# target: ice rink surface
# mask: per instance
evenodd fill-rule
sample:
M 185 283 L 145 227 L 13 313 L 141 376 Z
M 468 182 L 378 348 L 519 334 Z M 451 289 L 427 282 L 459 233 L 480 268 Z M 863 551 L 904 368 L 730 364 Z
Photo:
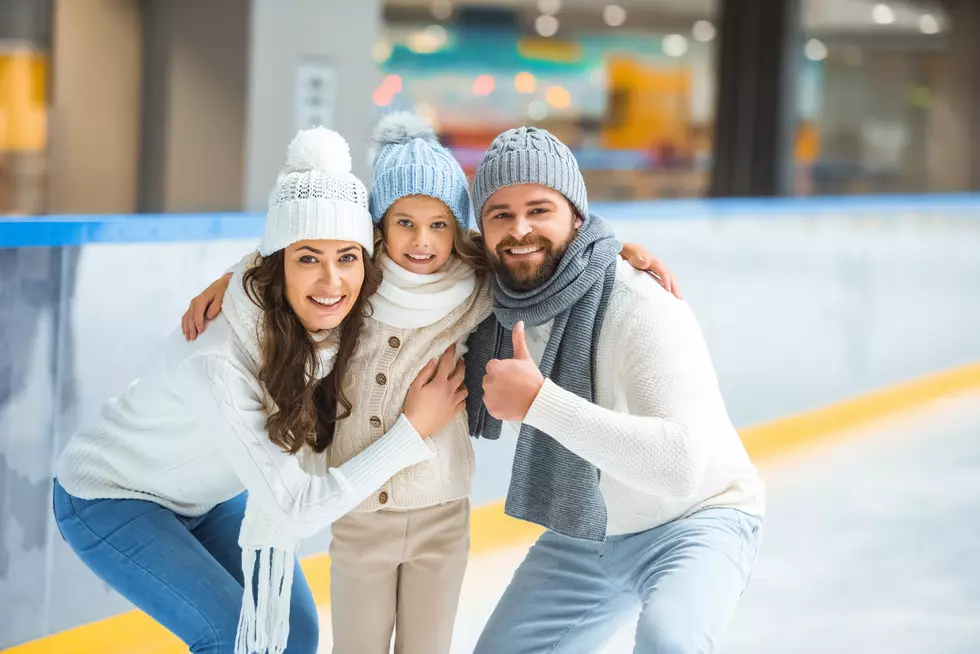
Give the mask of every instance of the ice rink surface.
M 760 467 L 768 486 L 768 511 L 763 547 L 753 577 L 720 648 L 719 654 L 976 654 L 980 646 L 980 395 L 972 394 L 945 399 Z M 473 556 L 464 584 L 452 654 L 470 654 L 483 625 L 528 548 L 524 545 Z M 633 642 L 631 621 L 601 654 L 629 654 Z M 321 653 L 331 653 L 329 608 L 323 610 Z

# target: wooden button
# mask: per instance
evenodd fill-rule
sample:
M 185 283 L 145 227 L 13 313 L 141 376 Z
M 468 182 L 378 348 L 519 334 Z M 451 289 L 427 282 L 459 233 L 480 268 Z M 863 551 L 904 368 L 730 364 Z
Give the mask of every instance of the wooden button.
M 382 491 L 379 495 L 378 499 L 381 504 L 386 504 L 388 500 L 388 494 L 386 491 Z
M 380 428 L 382 423 L 380 418 L 376 416 L 372 416 L 369 421 L 371 426 L 375 428 Z
M 378 385 L 386 385 L 387 381 L 387 377 L 383 374 L 382 373 L 378 373 L 376 377 L 376 381 Z
M 396 349 L 400 347 L 400 341 L 396 336 L 395 338 L 394 336 L 389 338 L 388 343 L 391 348 L 395 348 Z

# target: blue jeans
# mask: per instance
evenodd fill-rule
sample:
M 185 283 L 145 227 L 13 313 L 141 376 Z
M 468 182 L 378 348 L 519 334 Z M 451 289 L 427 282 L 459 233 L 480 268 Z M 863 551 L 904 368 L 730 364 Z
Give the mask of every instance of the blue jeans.
M 639 608 L 640 615 L 635 636 L 635 654 L 690 654 L 711 652 L 724 630 L 745 587 L 758 552 L 762 519 L 731 509 L 715 507 L 638 534 L 608 537 L 604 543 L 568 538 L 549 531 L 542 535 L 519 567 L 481 635 L 474 654 L 576 654 L 598 652 Z
M 87 566 L 119 593 L 181 639 L 194 654 L 233 654 L 243 593 L 242 552 L 237 542 L 245 508 L 245 493 L 221 504 L 202 516 L 189 519 L 150 501 L 119 499 L 84 500 L 68 494 L 56 480 L 54 486 L 54 515 L 63 538 Z M 308 585 L 297 561 L 292 589 L 287 654 L 316 654 L 318 647 L 319 631 L 317 610 Z

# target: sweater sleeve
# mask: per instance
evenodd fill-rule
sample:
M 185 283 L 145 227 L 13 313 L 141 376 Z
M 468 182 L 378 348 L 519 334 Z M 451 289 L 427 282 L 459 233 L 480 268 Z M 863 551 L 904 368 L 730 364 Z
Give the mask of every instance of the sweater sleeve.
M 615 310 L 618 314 L 607 320 L 597 359 L 604 368 L 598 374 L 599 383 L 619 386 L 607 395 L 625 398 L 625 411 L 615 411 L 593 404 L 547 379 L 525 418 L 526 423 L 546 433 L 608 475 L 639 490 L 669 499 L 681 499 L 695 494 L 706 468 L 708 440 L 701 414 L 712 411 L 721 402 L 715 374 L 696 320 L 686 304 L 678 300 L 660 301 L 655 309 L 647 302 L 634 294 L 630 303 L 611 304 L 607 316 Z
M 180 367 L 178 374 L 183 393 L 207 433 L 219 442 L 231 465 L 252 498 L 259 502 L 264 510 L 276 519 L 288 521 L 301 536 L 308 536 L 325 528 L 351 510 L 400 470 L 434 456 L 434 452 L 403 415 L 384 436 L 345 464 L 327 470 L 326 475 L 315 475 L 304 470 L 298 457 L 283 451 L 269 439 L 265 426 L 267 415 L 262 399 L 262 391 L 255 381 L 224 355 L 211 354 L 192 358 Z

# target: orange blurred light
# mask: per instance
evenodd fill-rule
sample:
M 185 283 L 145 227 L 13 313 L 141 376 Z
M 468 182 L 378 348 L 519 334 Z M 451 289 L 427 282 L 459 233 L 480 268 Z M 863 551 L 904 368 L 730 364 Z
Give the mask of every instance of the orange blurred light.
M 546 99 L 551 106 L 560 109 L 567 109 L 571 104 L 571 95 L 569 91 L 560 86 L 550 86 L 546 92 Z
M 495 89 L 495 81 L 492 76 L 484 74 L 477 77 L 473 83 L 472 90 L 475 95 L 484 96 L 488 95 Z
M 531 73 L 525 72 L 521 72 L 516 75 L 514 81 L 515 88 L 518 92 L 528 94 L 534 93 L 536 85 L 536 79 Z
M 390 105 L 393 99 L 393 94 L 383 86 L 382 86 L 375 89 L 372 95 L 372 99 L 376 106 L 385 107 Z
M 401 77 L 396 74 L 390 74 L 384 78 L 381 86 L 393 94 L 400 92 L 403 87 L 403 82 Z

